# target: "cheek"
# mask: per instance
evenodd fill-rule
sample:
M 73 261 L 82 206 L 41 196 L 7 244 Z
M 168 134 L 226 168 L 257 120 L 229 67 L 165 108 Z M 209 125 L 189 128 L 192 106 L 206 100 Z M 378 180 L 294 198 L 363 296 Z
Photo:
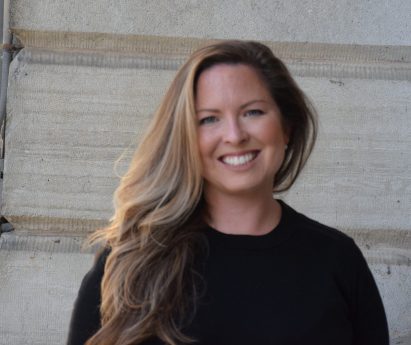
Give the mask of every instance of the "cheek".
M 286 136 L 281 127 L 278 123 L 278 121 L 272 120 L 260 125 L 256 130 L 255 135 L 265 144 L 270 146 L 274 146 L 277 148 L 284 147 L 287 142 Z
M 213 155 L 214 150 L 215 152 L 216 144 L 216 140 L 214 135 L 208 131 L 204 129 L 200 129 L 198 132 L 198 145 L 201 159 L 203 160 L 208 158 Z

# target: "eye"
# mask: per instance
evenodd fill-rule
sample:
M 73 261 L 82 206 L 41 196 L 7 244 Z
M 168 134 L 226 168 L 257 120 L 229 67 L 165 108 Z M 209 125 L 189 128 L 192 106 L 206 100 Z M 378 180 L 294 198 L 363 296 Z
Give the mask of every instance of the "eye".
M 257 109 L 253 109 L 246 111 L 245 116 L 259 116 L 264 114 L 265 113 L 261 110 Z
M 214 123 L 218 121 L 218 118 L 215 116 L 207 116 L 199 120 L 199 124 L 200 126 L 203 125 L 210 124 Z

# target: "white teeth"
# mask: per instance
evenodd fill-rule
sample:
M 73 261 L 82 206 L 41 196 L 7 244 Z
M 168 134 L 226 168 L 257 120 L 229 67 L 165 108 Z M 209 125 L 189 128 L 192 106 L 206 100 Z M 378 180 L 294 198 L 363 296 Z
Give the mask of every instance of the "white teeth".
M 239 156 L 226 156 L 222 158 L 222 161 L 227 164 L 234 166 L 237 166 L 245 164 L 249 162 L 255 158 L 256 157 L 256 153 L 247 153 L 247 154 Z

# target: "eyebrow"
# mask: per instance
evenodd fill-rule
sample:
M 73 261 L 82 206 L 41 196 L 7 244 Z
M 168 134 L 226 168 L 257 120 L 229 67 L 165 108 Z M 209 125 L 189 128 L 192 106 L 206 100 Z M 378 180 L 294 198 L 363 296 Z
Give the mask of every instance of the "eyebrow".
M 262 102 L 267 103 L 269 102 L 263 99 L 255 99 L 257 100 L 252 100 L 240 106 L 240 110 L 244 109 L 245 108 L 254 103 Z M 215 113 L 220 111 L 218 109 L 204 108 L 203 108 L 201 109 L 196 110 L 197 113 L 202 112 L 213 112 Z

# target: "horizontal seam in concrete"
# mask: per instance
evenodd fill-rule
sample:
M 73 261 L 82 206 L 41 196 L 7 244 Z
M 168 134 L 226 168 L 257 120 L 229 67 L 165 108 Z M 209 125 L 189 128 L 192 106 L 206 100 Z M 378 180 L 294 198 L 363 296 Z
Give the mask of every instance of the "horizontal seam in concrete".
M 63 65 L 84 66 L 108 68 L 151 69 L 158 70 L 176 70 L 181 66 L 185 59 L 181 57 L 148 56 L 143 56 L 128 54 L 123 54 L 108 52 L 73 51 L 65 50 L 52 50 L 32 48 L 25 48 L 18 54 L 17 59 L 22 63 L 29 63 L 51 65 Z M 387 63 L 383 64 L 359 62 L 352 63 L 328 61 L 286 60 L 288 66 L 293 75 L 298 76 L 307 77 L 343 78 L 366 79 L 389 80 L 400 80 L 411 81 L 411 64 L 397 63 Z
M 387 250 L 378 250 L 377 252 L 373 251 L 369 251 L 363 247 L 363 254 L 367 259 L 368 264 L 377 265 L 381 264 L 385 265 L 402 266 L 411 267 L 411 250 L 406 251 L 402 250 L 402 251 L 390 248 Z
M 97 245 L 86 246 L 86 238 L 83 236 L 58 236 L 56 235 L 50 236 L 27 234 L 5 233 L 0 238 L 0 251 L 18 251 L 35 252 L 58 253 L 81 253 L 85 254 L 94 253 L 101 247 Z M 408 250 L 403 250 L 396 248 L 389 248 L 374 250 L 370 250 L 362 248 L 368 263 L 374 265 L 380 264 L 398 266 L 411 266 L 411 252 Z
M 2 234 L 0 238 L 0 250 L 5 251 L 37 251 L 51 253 L 93 253 L 97 250 L 97 246 L 86 246 L 86 241 L 84 236 L 47 236 L 25 235 L 18 235 L 14 233 L 8 233 L 6 234 Z
M 108 224 L 108 220 L 98 219 L 89 219 L 67 218 L 40 216 L 29 216 L 23 215 L 3 214 L 11 224 L 18 223 L 18 232 L 22 234 L 29 233 L 39 235 L 67 235 L 76 236 L 74 235 L 84 236 L 98 229 L 102 228 Z
M 143 54 L 185 57 L 198 48 L 207 44 L 221 41 L 217 40 L 185 37 L 172 37 L 141 35 L 128 35 L 100 33 L 31 31 L 12 27 L 12 31 L 24 47 L 29 47 L 47 49 L 68 49 L 91 50 L 137 53 Z M 390 62 L 411 63 L 411 46 L 383 46 L 339 44 L 292 42 L 263 42 L 272 48 L 276 55 L 281 58 L 290 59 L 329 60 L 351 62 Z
M 184 61 L 184 58 L 173 57 L 151 56 L 143 56 L 128 54 L 124 54 L 109 52 L 93 51 L 80 51 L 37 49 L 38 48 L 24 48 L 17 56 L 18 61 L 24 63 L 28 63 L 52 65 L 65 65 L 84 66 L 110 68 L 150 69 L 165 70 L 177 70 Z
M 127 35 L 122 35 L 99 33 L 48 32 L 30 31 L 14 28 L 13 32 L 27 50 L 20 55 L 21 60 L 33 63 L 46 64 L 72 65 L 119 68 L 166 69 L 176 70 L 192 51 L 206 44 L 219 41 L 194 38 Z M 411 46 L 387 46 L 353 45 L 289 42 L 264 42 L 273 49 L 276 55 L 286 61 L 294 75 L 301 76 L 395 80 L 411 80 Z
M 87 236 L 87 234 L 99 229 L 103 228 L 109 224 L 109 219 L 87 219 L 52 217 L 36 215 L 38 216 L 19 215 L 7 214 L 4 216 L 13 224 L 15 221 L 19 226 L 17 233 L 22 235 L 75 236 Z M 354 239 L 360 246 L 371 250 L 377 247 L 383 247 L 411 250 L 411 229 L 340 229 L 346 234 Z
M 409 250 L 411 250 L 411 230 L 397 229 L 354 229 L 345 229 L 344 233 L 353 238 L 354 238 L 358 245 L 367 249 L 373 249 L 377 247 L 390 247 L 399 248 Z

